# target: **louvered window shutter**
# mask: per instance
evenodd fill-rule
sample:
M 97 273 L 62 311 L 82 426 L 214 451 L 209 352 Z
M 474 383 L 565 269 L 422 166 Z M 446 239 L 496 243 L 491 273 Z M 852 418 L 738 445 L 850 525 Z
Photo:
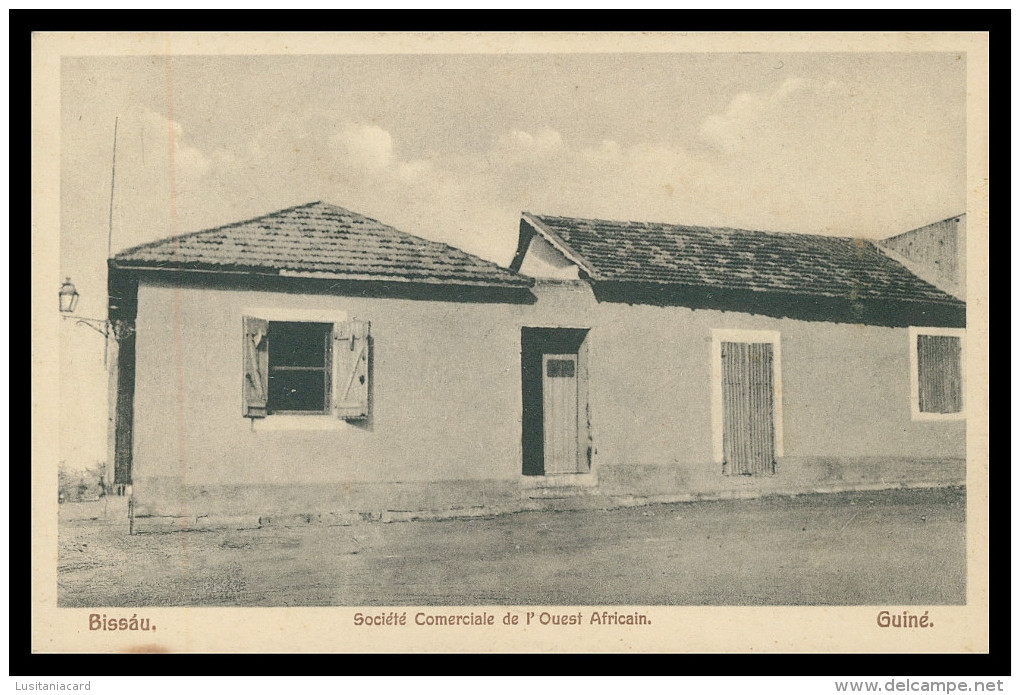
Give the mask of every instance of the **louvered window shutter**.
M 932 335 L 917 335 L 918 405 L 920 412 L 931 413 L 959 413 L 962 409 L 962 379 L 960 359 L 961 355 L 960 339 L 954 336 Z
M 244 417 L 255 418 L 265 417 L 267 413 L 268 375 L 268 321 L 260 318 L 245 316 L 243 320 L 243 355 L 244 355 L 243 411 Z
M 369 380 L 370 322 L 353 320 L 335 324 L 333 352 L 334 365 L 332 402 L 334 411 L 340 419 L 361 419 L 368 416 Z

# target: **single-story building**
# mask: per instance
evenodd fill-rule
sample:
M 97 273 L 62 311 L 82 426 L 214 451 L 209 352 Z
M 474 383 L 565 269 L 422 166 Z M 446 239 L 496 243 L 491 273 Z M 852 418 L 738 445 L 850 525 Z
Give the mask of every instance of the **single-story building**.
M 408 518 L 519 509 L 887 487 L 961 484 L 965 481 L 964 303 L 909 271 L 870 240 L 522 214 L 516 255 L 508 268 L 318 201 L 238 223 L 124 250 L 110 261 L 110 316 L 120 328 L 111 436 L 116 484 L 129 484 L 136 525 L 179 528 L 218 523 L 264 524 L 284 519 Z

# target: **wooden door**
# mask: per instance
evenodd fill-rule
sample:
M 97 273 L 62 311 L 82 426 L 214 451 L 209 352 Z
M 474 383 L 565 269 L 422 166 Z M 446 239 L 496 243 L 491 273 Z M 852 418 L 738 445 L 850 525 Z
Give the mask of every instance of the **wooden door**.
M 578 472 L 578 391 L 577 354 L 544 354 L 542 360 L 544 456 L 545 475 L 573 473 Z
M 775 468 L 774 401 L 773 346 L 769 343 L 723 342 L 721 346 L 722 370 L 724 472 L 730 475 L 772 475 Z

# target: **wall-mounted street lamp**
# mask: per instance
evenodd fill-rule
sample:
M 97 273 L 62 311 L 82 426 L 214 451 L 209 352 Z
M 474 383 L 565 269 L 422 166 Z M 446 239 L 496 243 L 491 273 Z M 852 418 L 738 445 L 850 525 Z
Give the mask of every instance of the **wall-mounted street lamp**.
M 113 322 L 107 319 L 72 316 L 77 306 L 80 295 L 68 276 L 62 284 L 58 293 L 60 311 L 64 319 L 75 319 L 76 324 L 84 325 L 107 337 L 113 336 L 116 340 L 122 337 L 117 335 L 118 331 L 113 330 Z
M 86 326 L 103 335 L 107 342 L 111 337 L 119 342 L 134 332 L 133 326 L 129 322 L 125 321 L 74 316 L 80 295 L 68 276 L 60 287 L 58 294 L 60 314 L 65 319 L 74 319 L 76 324 Z M 107 362 L 107 348 L 104 344 L 104 366 Z
M 79 294 L 71 281 L 70 277 L 67 277 L 61 286 L 59 292 L 59 307 L 62 314 L 74 313 L 79 298 Z

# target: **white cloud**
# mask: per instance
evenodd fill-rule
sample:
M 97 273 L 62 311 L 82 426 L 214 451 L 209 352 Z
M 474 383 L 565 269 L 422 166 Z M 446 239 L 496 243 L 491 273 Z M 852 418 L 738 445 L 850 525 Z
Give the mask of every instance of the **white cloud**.
M 241 151 L 202 153 L 179 125 L 148 113 L 146 142 L 162 129 L 164 156 L 169 131 L 174 150 L 179 211 L 214 211 L 218 214 L 177 220 L 179 232 L 211 226 L 320 198 L 377 218 L 406 231 L 450 243 L 503 264 L 509 261 L 516 241 L 517 217 L 524 210 L 540 213 L 840 233 L 881 232 L 890 215 L 890 201 L 889 181 L 902 179 L 903 146 L 879 135 L 900 130 L 861 117 L 861 95 L 836 83 L 790 78 L 769 90 L 735 94 L 722 111 L 706 116 L 691 141 L 625 142 L 612 138 L 590 143 L 571 141 L 551 127 L 509 128 L 493 137 L 489 147 L 479 151 L 445 152 L 422 158 L 401 158 L 401 139 L 373 122 L 338 122 L 329 111 L 308 111 L 293 120 L 275 122 L 247 142 Z M 140 177 L 138 195 L 137 221 L 159 219 L 152 191 L 166 190 L 167 181 Z M 926 178 L 921 175 L 909 196 L 922 196 Z M 243 199 L 238 197 L 238 182 L 243 182 Z
M 348 123 L 332 137 L 331 143 L 338 155 L 343 160 L 343 164 L 357 168 L 365 168 L 376 170 L 386 167 L 393 159 L 393 140 L 389 132 L 374 124 L 358 124 Z
M 709 142 L 726 151 L 733 151 L 761 143 L 762 130 L 769 130 L 779 119 L 793 117 L 791 103 L 801 97 L 811 98 L 819 93 L 816 84 L 806 79 L 793 77 L 786 80 L 772 92 L 742 92 L 734 96 L 724 112 L 707 117 L 701 125 L 700 134 Z M 831 91 L 835 83 L 826 86 L 826 91 Z
M 208 171 L 211 165 L 210 159 L 197 148 L 188 144 L 185 139 L 184 129 L 180 123 L 150 109 L 140 109 L 129 113 L 119 124 L 126 142 L 136 137 L 140 139 L 138 147 L 142 148 L 142 159 L 149 171 L 155 171 L 163 167 L 168 175 L 172 169 L 176 181 L 184 183 L 192 183 L 202 178 Z
M 244 186 L 252 177 L 252 171 L 272 170 L 255 156 L 255 147 L 237 153 L 217 148 L 204 148 L 198 145 L 181 123 L 151 109 L 141 108 L 129 110 L 119 116 L 114 214 L 113 249 L 115 253 L 125 248 L 175 234 L 191 231 L 197 226 L 213 226 L 238 219 L 235 215 L 243 210 L 245 201 L 239 201 L 236 195 L 246 193 Z M 107 189 L 97 200 L 105 199 L 109 194 L 108 179 L 91 185 L 96 191 L 100 185 Z M 90 208 L 106 222 L 106 206 L 93 204 Z
M 495 145 L 490 152 L 490 161 L 497 166 L 509 164 L 522 164 L 533 163 L 545 157 L 554 156 L 563 149 L 562 137 L 559 132 L 550 128 L 542 128 L 534 134 L 519 130 L 513 130 L 499 137 Z

